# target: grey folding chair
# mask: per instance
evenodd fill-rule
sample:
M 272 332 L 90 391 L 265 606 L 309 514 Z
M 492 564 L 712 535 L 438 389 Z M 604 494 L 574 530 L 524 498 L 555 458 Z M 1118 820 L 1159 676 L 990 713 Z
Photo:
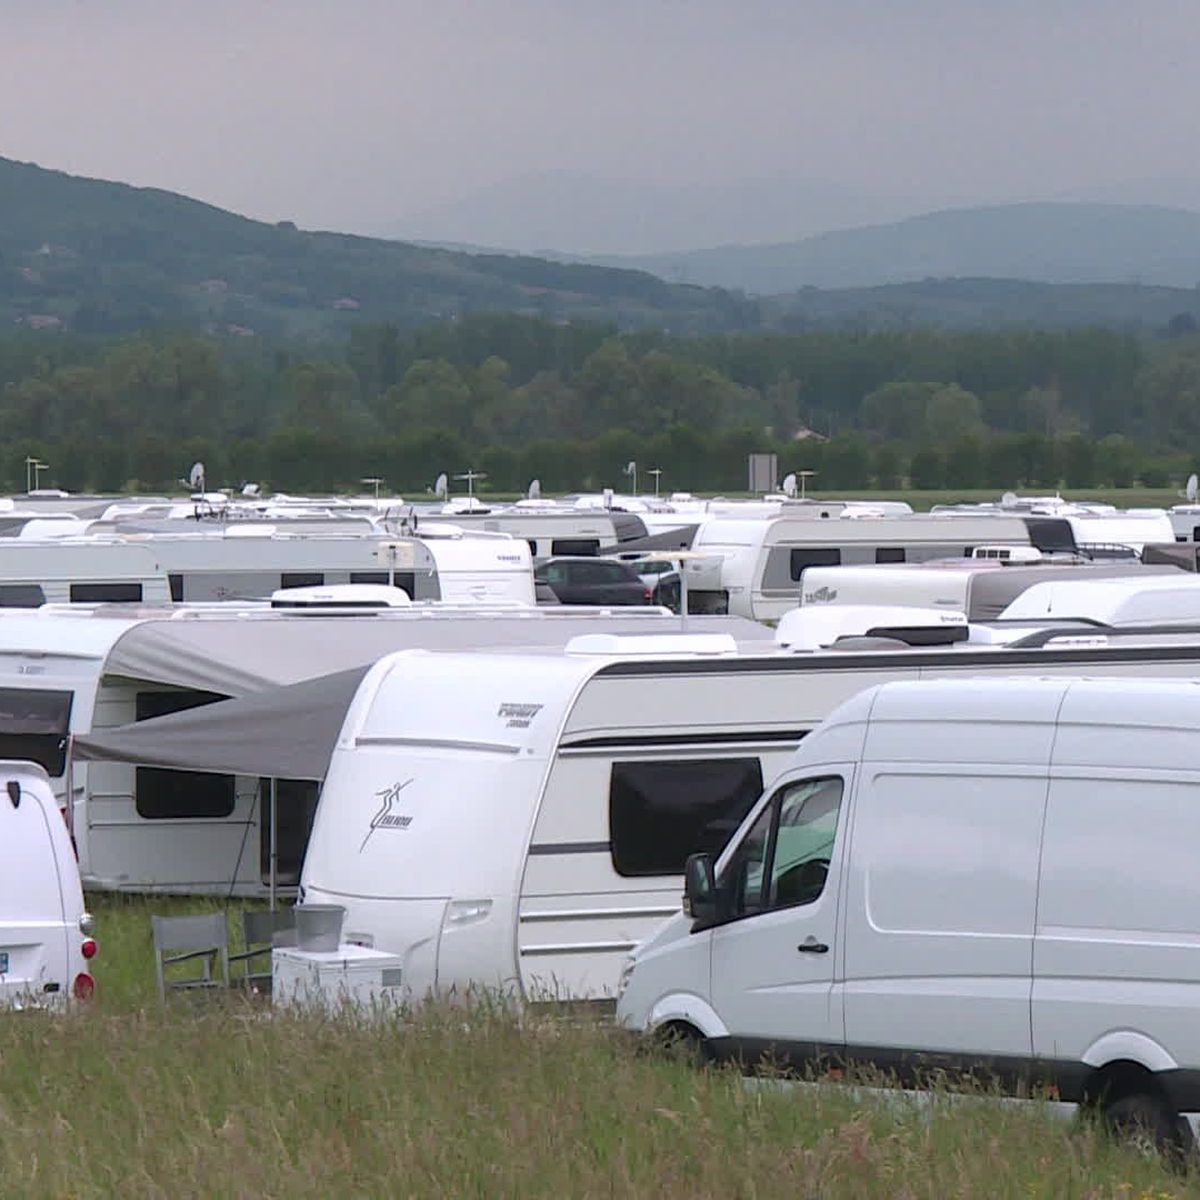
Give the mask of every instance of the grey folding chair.
M 229 962 L 240 968 L 240 973 L 232 977 L 233 984 L 257 992 L 270 992 L 272 976 L 269 957 L 272 946 L 294 944 L 295 936 L 295 911 L 289 907 L 272 912 L 267 910 L 247 910 L 242 913 L 243 938 L 245 950 L 229 955 Z M 256 969 L 256 960 L 267 959 L 267 970 Z
M 168 991 L 196 991 L 229 987 L 230 977 L 226 915 L 222 910 L 201 915 L 172 917 L 151 916 L 157 982 L 160 998 L 165 998 Z M 198 964 L 200 973 L 196 974 L 194 966 L 179 971 L 181 964 Z

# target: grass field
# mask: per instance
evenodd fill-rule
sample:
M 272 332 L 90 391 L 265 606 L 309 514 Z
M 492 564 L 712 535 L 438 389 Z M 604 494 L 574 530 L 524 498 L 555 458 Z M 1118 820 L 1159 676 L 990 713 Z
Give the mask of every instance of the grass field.
M 857 1098 L 845 1088 L 751 1088 L 732 1070 L 699 1070 L 674 1057 L 644 1053 L 603 1022 L 431 1008 L 410 1020 L 375 1024 L 280 1016 L 236 996 L 202 1005 L 160 1005 L 154 989 L 148 913 L 202 910 L 205 903 L 92 898 L 100 942 L 98 1003 L 63 1020 L 30 1013 L 0 1021 L 0 1196 L 279 1197 L 752 1197 L 1110 1197 L 1127 1200 L 1200 1195 L 1200 1182 L 1170 1172 L 1157 1160 L 1115 1147 L 1086 1124 L 1065 1124 L 1037 1107 L 936 1100 L 930 1108 Z

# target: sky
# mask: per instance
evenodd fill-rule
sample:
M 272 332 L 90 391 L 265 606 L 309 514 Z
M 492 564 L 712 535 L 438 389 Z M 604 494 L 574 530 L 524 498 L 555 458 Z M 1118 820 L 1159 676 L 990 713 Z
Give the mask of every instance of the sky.
M 83 174 L 176 190 L 263 220 L 293 219 L 303 227 L 372 231 L 514 177 L 555 172 L 706 187 L 748 180 L 806 179 L 864 194 L 1002 200 L 1086 194 L 1126 181 L 1194 180 L 1200 88 L 1192 52 L 1200 40 L 1200 3 L 1191 0 L 489 0 L 0 0 L 0 155 Z M 1171 202 L 1171 186 L 1151 181 L 1152 200 Z

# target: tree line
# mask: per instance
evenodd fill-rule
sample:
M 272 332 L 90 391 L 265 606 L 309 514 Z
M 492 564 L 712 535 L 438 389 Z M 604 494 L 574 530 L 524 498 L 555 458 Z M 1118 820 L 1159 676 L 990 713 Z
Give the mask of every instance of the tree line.
M 1200 336 L 1149 341 L 1115 331 L 740 334 L 681 338 L 661 332 L 618 333 L 613 326 L 498 315 L 474 317 L 406 331 L 390 325 L 356 325 L 347 344 L 319 346 L 163 334 L 114 340 L 24 333 L 0 339 L 0 483 L 11 491 L 24 487 L 26 456 L 50 463 L 41 481 L 74 490 L 171 487 L 197 458 L 207 464 L 209 482 L 235 486 L 250 479 L 293 491 L 351 487 L 374 475 L 399 491 L 421 492 L 441 470 L 482 469 L 495 489 L 515 492 L 537 477 L 548 491 L 622 484 L 620 469 L 629 460 L 661 468 L 667 489 L 744 489 L 746 454 L 775 450 L 784 470 L 816 470 L 821 488 L 1160 485 L 1185 477 L 1200 449 Z

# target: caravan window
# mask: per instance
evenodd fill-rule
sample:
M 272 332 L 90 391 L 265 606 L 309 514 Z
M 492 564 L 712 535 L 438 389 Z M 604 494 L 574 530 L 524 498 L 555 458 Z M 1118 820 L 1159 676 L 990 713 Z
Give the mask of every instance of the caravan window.
M 35 608 L 45 603 L 45 595 L 42 587 L 37 584 L 0 584 L 0 607 L 27 608 Z
M 553 539 L 551 545 L 551 554 L 555 556 L 594 556 L 599 553 L 600 543 L 599 538 L 576 538 L 574 539 Z
M 791 549 L 789 562 L 790 578 L 794 581 L 800 581 L 806 568 L 812 566 L 841 566 L 841 550 L 835 547 L 804 547 Z
M 763 791 L 761 765 L 758 758 L 656 762 L 616 762 L 611 768 L 609 813 L 612 861 L 619 875 L 636 876 L 681 874 L 688 855 L 699 852 L 718 854 Z
M 306 587 L 317 587 L 324 586 L 325 580 L 324 572 L 283 572 L 281 576 L 280 588 L 284 589 Z
M 141 602 L 143 598 L 142 583 L 71 583 L 69 591 L 70 602 L 81 602 L 102 603 Z
M 61 776 L 65 768 L 65 754 L 73 696 L 72 692 L 36 689 L 0 688 L 0 758 L 32 761 L 42 766 L 52 778 Z
M 147 819 L 174 819 L 225 818 L 233 813 L 236 799 L 235 776 L 191 771 L 138 767 L 136 771 L 135 804 L 138 816 Z M 176 692 L 138 692 L 135 704 L 135 720 L 142 721 L 201 706 L 227 698 L 217 694 L 200 691 Z
M 897 563 L 903 563 L 907 560 L 904 547 L 877 547 L 875 553 L 875 561 L 878 564 Z

